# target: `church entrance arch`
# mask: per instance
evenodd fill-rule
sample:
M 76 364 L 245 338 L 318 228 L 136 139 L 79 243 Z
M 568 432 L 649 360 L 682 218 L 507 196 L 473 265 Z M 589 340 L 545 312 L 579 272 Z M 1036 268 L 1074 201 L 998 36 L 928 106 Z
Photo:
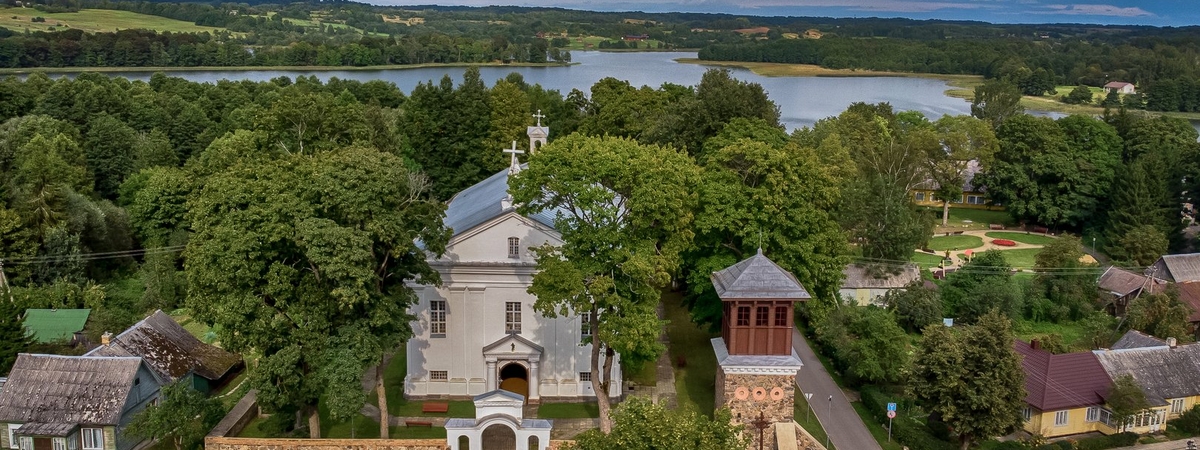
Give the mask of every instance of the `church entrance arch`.
M 510 362 L 500 367 L 499 376 L 500 384 L 498 388 L 521 395 L 528 398 L 528 394 L 529 380 L 528 371 L 524 365 L 518 362 Z
M 516 438 L 515 431 L 507 425 L 497 423 L 490 426 L 483 430 L 481 442 L 483 450 L 516 450 Z

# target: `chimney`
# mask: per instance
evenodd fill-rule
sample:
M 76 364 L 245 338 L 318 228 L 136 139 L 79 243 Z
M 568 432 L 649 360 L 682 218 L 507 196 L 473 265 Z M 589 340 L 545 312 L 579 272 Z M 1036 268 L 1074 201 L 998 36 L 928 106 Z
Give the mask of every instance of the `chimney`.
M 1177 339 L 1173 337 L 1168 337 L 1166 340 L 1166 344 L 1171 348 L 1175 348 L 1177 345 Z
M 102 334 L 101 339 L 101 345 L 106 346 L 110 345 L 112 334 L 111 332 L 106 332 Z
M 1031 339 L 1030 344 L 1031 348 L 1035 350 L 1040 350 L 1041 348 L 1041 344 L 1039 340 L 1037 339 Z

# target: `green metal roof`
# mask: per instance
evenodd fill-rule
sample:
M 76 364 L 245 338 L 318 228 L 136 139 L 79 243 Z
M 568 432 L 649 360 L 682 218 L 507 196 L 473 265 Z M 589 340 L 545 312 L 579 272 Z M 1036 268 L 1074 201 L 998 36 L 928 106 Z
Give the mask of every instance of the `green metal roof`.
M 62 340 L 69 340 L 75 332 L 82 331 L 90 314 L 90 309 L 27 309 L 25 316 L 24 325 L 37 342 L 46 343 Z

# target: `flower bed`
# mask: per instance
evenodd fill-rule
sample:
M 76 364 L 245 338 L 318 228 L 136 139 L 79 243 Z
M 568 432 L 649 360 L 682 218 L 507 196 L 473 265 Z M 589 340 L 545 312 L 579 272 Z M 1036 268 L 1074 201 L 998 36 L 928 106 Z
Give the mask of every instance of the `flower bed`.
M 1005 239 L 993 239 L 992 241 L 993 245 L 1010 247 L 1017 245 L 1013 240 Z

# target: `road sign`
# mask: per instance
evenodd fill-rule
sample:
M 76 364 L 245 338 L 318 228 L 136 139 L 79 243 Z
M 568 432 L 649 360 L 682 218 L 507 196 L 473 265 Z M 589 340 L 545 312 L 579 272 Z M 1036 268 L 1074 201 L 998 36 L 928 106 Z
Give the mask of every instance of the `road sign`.
M 887 416 L 890 420 L 891 419 L 895 418 L 896 414 L 896 411 L 892 410 L 888 411 L 887 412 Z
M 804 393 L 806 400 L 811 400 L 813 393 Z
M 897 411 L 897 403 L 891 403 L 891 402 L 887 404 L 887 411 L 892 412 Z

